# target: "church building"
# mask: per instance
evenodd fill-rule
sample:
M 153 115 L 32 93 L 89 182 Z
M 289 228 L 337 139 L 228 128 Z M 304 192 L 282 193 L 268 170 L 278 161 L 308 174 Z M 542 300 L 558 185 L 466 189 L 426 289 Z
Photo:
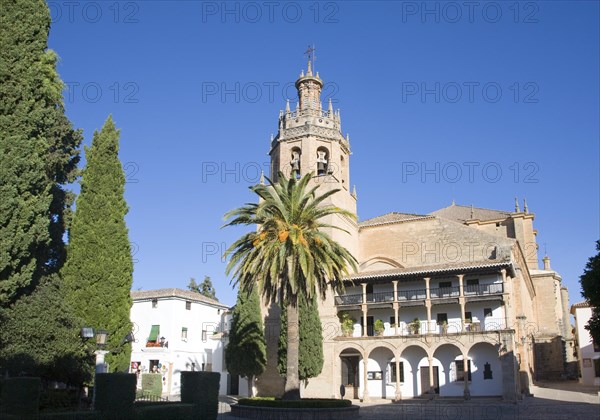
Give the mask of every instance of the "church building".
M 534 215 L 524 203 L 523 210 L 516 201 L 514 211 L 501 211 L 454 204 L 427 214 L 390 213 L 359 222 L 337 215 L 323 222 L 339 226 L 346 231 L 331 229 L 327 232 L 357 258 L 360 269 L 348 277 L 344 294 L 328 292 L 327 299 L 318 303 L 323 326 L 324 367 L 320 375 L 302 382 L 302 397 L 360 398 L 395 399 L 446 397 L 497 396 L 512 402 L 528 391 L 528 384 L 537 379 L 563 377 L 573 343 L 569 318 L 568 294 L 559 274 L 551 269 L 548 257 L 539 268 Z M 298 101 L 293 111 L 288 103 L 279 116 L 279 131 L 270 144 L 271 178 L 276 181 L 278 170 L 288 175 L 313 173 L 322 193 L 332 189 L 340 189 L 327 202 L 357 214 L 357 197 L 350 185 L 350 141 L 342 132 L 340 110 L 334 110 L 330 102 L 324 110 L 320 97 L 324 82 L 309 60 L 306 73 L 302 72 L 295 84 L 298 91 Z M 279 395 L 283 393 L 284 379 L 277 373 L 277 348 L 279 336 L 279 311 L 277 305 L 263 308 L 267 340 L 268 368 L 256 383 L 259 395 Z

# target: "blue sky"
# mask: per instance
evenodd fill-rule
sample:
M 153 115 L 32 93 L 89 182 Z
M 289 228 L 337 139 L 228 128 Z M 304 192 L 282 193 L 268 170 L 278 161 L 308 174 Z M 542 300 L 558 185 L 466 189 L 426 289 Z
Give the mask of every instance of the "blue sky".
M 247 188 L 258 180 L 259 168 L 267 166 L 270 133 L 276 134 L 278 113 L 285 105 L 285 98 L 295 99 L 293 83 L 306 63 L 304 52 L 313 42 L 317 50 L 316 67 L 326 84 L 323 96 L 341 110 L 343 133 L 349 133 L 352 150 L 350 183 L 357 185 L 359 219 L 365 219 L 393 211 L 427 213 L 449 205 L 453 198 L 459 204 L 512 211 L 515 197 L 527 198 L 530 211 L 535 213 L 541 257 L 545 246 L 554 268 L 560 272 L 574 302 L 580 300 L 578 279 L 599 235 L 599 203 L 599 5 L 596 1 L 488 2 L 319 2 L 79 1 L 49 1 L 53 20 L 49 46 L 60 54 L 59 72 L 67 85 L 65 92 L 67 112 L 76 127 L 83 128 L 86 145 L 111 112 L 121 132 L 121 158 L 127 173 L 126 198 L 130 207 L 127 221 L 135 253 L 134 288 L 186 287 L 190 277 L 211 276 L 221 302 L 233 305 L 236 293 L 225 276 L 221 253 L 243 230 L 222 227 L 224 212 L 254 199 Z

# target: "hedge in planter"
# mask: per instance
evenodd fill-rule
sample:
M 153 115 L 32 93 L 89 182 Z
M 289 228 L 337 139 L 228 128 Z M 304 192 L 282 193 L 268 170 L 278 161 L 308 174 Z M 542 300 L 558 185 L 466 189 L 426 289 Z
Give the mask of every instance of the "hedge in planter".
M 156 396 L 161 397 L 162 393 L 162 375 L 154 373 L 146 373 L 142 375 L 142 390 L 145 395 L 152 395 Z
M 136 378 L 136 374 L 118 373 L 96 373 L 95 394 L 95 405 L 94 409 L 103 412 L 113 413 L 116 415 L 127 416 L 127 413 L 132 413 L 135 398 Z
M 195 414 L 203 419 L 210 420 L 216 420 L 218 412 L 218 401 L 220 378 L 220 373 L 216 372 L 181 372 L 181 401 L 184 403 L 190 403 L 196 405 Z
M 4 381 L 2 388 L 1 401 L 0 406 L 4 415 L 12 415 L 22 417 L 33 417 L 38 414 L 41 385 L 41 378 L 33 377 L 24 377 L 20 378 L 9 378 Z

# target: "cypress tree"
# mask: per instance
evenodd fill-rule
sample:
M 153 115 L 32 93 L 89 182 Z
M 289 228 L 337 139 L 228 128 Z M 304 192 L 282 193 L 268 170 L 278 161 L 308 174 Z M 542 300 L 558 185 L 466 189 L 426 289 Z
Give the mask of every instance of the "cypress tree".
M 263 328 L 258 291 L 254 288 L 249 294 L 242 290 L 238 291 L 237 301 L 233 311 L 228 345 L 225 350 L 225 358 L 227 369 L 232 375 L 237 375 L 248 378 L 250 388 L 253 393 L 254 378 L 264 372 L 266 365 L 266 345 Z
M 73 195 L 63 187 L 74 180 L 77 174 L 78 150 L 82 137 L 80 131 L 74 131 L 65 115 L 62 94 L 63 84 L 56 71 L 57 54 L 46 48 L 51 16 L 44 0 L 6 0 L 0 9 L 0 162 L 0 223 L 0 308 L 8 306 L 21 296 L 32 292 L 45 274 L 56 273 L 64 262 L 64 246 L 63 239 Z
M 57 54 L 46 48 L 51 19 L 48 7 L 43 0 L 5 0 L 0 8 L 0 276 L 0 369 L 13 374 L 25 373 L 75 383 L 82 378 L 81 364 L 86 357 L 77 335 L 80 326 L 62 300 L 60 278 L 57 274 L 64 262 L 65 248 L 63 237 L 69 220 L 73 194 L 65 187 L 76 180 L 81 131 L 75 131 L 66 116 L 62 96 L 63 84 L 56 70 Z
M 317 304 L 315 299 L 307 300 L 303 298 L 299 300 L 299 364 L 298 368 L 300 380 L 305 380 L 316 376 L 321 373 L 324 361 L 323 356 L 323 349 L 322 345 L 323 341 L 321 320 L 319 314 Z M 281 334 L 279 339 L 278 358 L 278 371 L 282 376 L 286 376 L 287 356 L 287 320 L 286 311 L 282 309 L 281 318 Z
M 118 156 L 119 144 L 119 132 L 109 116 L 100 132 L 95 131 L 91 147 L 86 149 L 87 164 L 83 172 L 81 183 L 81 191 L 76 203 L 76 209 L 69 235 L 69 245 L 67 251 L 67 260 L 63 270 L 64 284 L 67 299 L 77 316 L 83 320 L 85 325 L 97 329 L 105 329 L 110 333 L 107 348 L 111 353 L 105 357 L 112 371 L 123 371 L 129 366 L 131 347 L 129 343 L 121 347 L 122 340 L 132 329 L 130 319 L 132 275 L 133 265 L 127 227 L 124 219 L 128 209 L 124 196 L 125 175 Z

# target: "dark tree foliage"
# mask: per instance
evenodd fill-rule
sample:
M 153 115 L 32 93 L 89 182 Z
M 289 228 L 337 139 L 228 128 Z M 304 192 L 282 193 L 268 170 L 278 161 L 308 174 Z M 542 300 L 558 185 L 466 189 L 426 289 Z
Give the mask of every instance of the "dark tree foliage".
M 64 234 L 70 219 L 73 194 L 66 187 L 76 179 L 81 132 L 74 130 L 65 113 L 62 94 L 63 84 L 56 70 L 58 56 L 47 48 L 50 19 L 48 7 L 43 0 L 3 0 L 0 9 L 0 366 L 0 372 L 34 374 L 48 379 L 61 380 L 75 384 L 84 377 L 81 367 L 86 355 L 78 335 L 80 325 L 61 300 L 59 271 L 64 262 L 65 254 Z
M 191 291 L 199 293 L 208 298 L 218 301 L 216 295 L 216 291 L 209 276 L 205 276 L 203 283 L 197 284 L 195 278 L 191 278 L 189 283 L 187 287 Z
M 580 278 L 580 282 L 582 289 L 582 296 L 589 302 L 591 307 L 593 308 L 592 317 L 586 326 L 595 342 L 600 344 L 600 239 L 596 243 L 596 250 L 599 252 L 594 256 L 589 258 L 583 273 Z
M 323 349 L 322 345 L 323 341 L 321 320 L 319 316 L 318 308 L 315 299 L 309 300 L 302 298 L 299 301 L 299 364 L 298 368 L 299 374 L 299 379 L 304 380 L 317 376 L 321 373 L 324 361 L 323 356 Z M 287 356 L 287 320 L 286 311 L 282 309 L 281 320 L 281 331 L 279 340 L 278 357 L 278 371 L 282 376 L 286 376 Z
M 79 323 L 64 301 L 56 274 L 45 278 L 31 295 L 24 296 L 0 315 L 3 333 L 0 337 L 0 357 L 10 376 L 26 375 L 31 376 L 38 376 L 46 380 L 60 381 L 76 385 L 82 383 L 90 378 L 87 366 L 92 362 L 92 355 L 79 337 Z
M 78 148 L 82 139 L 81 133 L 74 130 L 65 115 L 62 94 L 63 84 L 56 71 L 57 55 L 47 47 L 50 18 L 48 7 L 43 0 L 4 0 L 0 9 L 0 163 L 0 223 L 0 307 L 6 307 L 20 296 L 31 292 L 40 281 L 43 275 L 57 272 L 64 261 L 63 233 L 69 220 L 73 194 L 64 187 L 76 179 L 79 156 Z
M 244 290 L 239 290 L 236 304 L 233 310 L 231 327 L 229 334 L 229 342 L 225 350 L 225 358 L 227 369 L 231 374 L 249 378 L 251 382 L 253 378 L 263 373 L 266 367 L 266 345 L 263 328 L 258 291 L 255 289 L 248 294 Z
M 131 344 L 121 345 L 123 339 L 132 329 L 129 316 L 132 303 L 130 293 L 132 282 L 133 265 L 130 244 L 125 219 L 128 208 L 124 198 L 125 177 L 121 163 L 118 157 L 119 145 L 119 133 L 110 115 L 100 132 L 95 132 L 91 147 L 86 149 L 87 164 L 81 182 L 81 192 L 76 203 L 76 209 L 69 235 L 69 246 L 67 250 L 67 260 L 63 270 L 65 294 L 76 315 L 83 320 L 85 326 L 107 330 L 110 334 L 107 348 L 111 352 L 105 357 L 112 371 L 124 371 L 129 367 Z

